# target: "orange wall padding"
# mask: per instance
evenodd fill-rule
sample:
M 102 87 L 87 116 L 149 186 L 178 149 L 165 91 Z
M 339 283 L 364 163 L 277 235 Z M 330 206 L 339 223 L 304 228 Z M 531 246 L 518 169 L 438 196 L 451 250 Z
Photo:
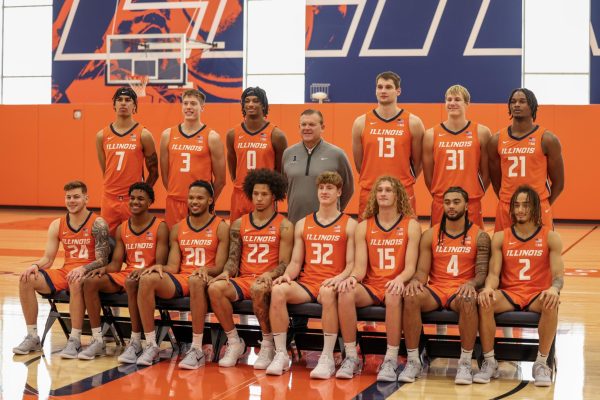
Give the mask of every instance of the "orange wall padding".
M 81 179 L 87 183 L 90 191 L 90 207 L 99 207 L 102 187 L 102 181 L 95 148 L 95 133 L 112 121 L 114 114 L 110 104 L 53 104 L 55 105 L 0 106 L 1 141 L 0 146 L 0 205 L 29 206 L 64 206 L 63 186 L 68 180 Z M 596 189 L 594 176 L 598 176 L 595 162 L 600 144 L 600 135 L 594 130 L 597 125 L 596 116 L 600 114 L 600 105 L 584 106 L 540 106 L 537 123 L 545 126 L 559 137 L 562 143 L 566 174 L 565 190 L 552 209 L 556 219 L 600 219 L 600 190 Z M 373 104 L 309 104 L 305 105 L 271 105 L 269 119 L 286 133 L 290 145 L 299 141 L 298 126 L 299 115 L 305 108 L 318 108 L 325 116 L 325 139 L 345 149 L 352 164 L 351 143 L 351 126 L 356 117 L 372 108 Z M 157 147 L 163 130 L 180 122 L 181 109 L 179 104 L 155 104 L 142 102 L 136 118 L 153 133 Z M 241 112 L 239 104 L 207 104 L 202 119 L 224 138 L 227 130 L 241 121 Z M 503 104 L 472 104 L 468 110 L 468 117 L 487 126 L 494 132 L 510 123 L 507 113 L 507 106 Z M 421 117 L 427 129 L 445 119 L 443 104 L 408 104 L 406 109 Z M 420 176 L 416 186 L 418 215 L 429 215 L 431 199 Z M 496 198 L 490 186 L 484 199 L 484 215 L 491 218 L 495 215 Z M 159 178 L 155 188 L 157 200 L 153 208 L 164 208 L 166 193 Z M 230 180 L 216 206 L 218 210 L 228 210 L 231 185 Z M 355 195 L 347 211 L 356 214 L 358 201 Z M 75 121 L 72 113 L 81 109 L 83 117 Z

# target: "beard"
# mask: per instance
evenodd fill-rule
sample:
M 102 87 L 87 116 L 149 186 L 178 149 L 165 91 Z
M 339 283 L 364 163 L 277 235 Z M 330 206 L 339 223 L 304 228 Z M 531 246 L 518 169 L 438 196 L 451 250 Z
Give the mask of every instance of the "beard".
M 455 214 L 457 215 L 451 216 L 446 215 L 446 218 L 451 221 L 457 221 L 463 218 L 465 214 L 465 211 L 463 211 L 460 213 Z

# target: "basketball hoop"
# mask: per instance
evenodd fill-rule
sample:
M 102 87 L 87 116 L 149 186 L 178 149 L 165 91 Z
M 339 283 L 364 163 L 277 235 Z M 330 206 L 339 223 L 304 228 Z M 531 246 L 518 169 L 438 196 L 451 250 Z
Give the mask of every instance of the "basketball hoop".
M 139 98 L 146 96 L 146 87 L 149 81 L 149 75 L 131 75 L 126 78 L 128 85 L 132 88 Z

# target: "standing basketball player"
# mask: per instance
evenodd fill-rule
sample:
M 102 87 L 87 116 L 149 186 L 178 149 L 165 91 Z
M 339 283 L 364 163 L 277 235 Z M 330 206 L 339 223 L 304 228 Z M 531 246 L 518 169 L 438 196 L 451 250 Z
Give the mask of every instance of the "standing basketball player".
M 554 134 L 542 126 L 534 124 L 536 118 L 538 105 L 537 100 L 533 92 L 525 88 L 514 89 L 509 98 L 508 106 L 509 114 L 512 119 L 512 124 L 492 137 L 488 146 L 490 176 L 494 190 L 500 201 L 497 207 L 495 227 L 496 232 L 504 230 L 512 225 L 509 209 L 511 196 L 520 185 L 526 184 L 532 186 L 540 196 L 542 211 L 542 224 L 552 228 L 552 219 L 551 206 L 556 200 L 564 188 L 564 167 L 560 142 Z
M 404 295 L 404 315 L 403 326 L 408 357 L 407 364 L 398 379 L 403 382 L 413 382 L 420 374 L 422 370 L 418 347 L 422 326 L 421 313 L 445 308 L 457 312 L 459 316 L 459 330 L 462 348 L 458 365 L 455 384 L 472 384 L 471 360 L 478 328 L 477 303 L 477 291 L 484 285 L 488 267 L 490 247 L 490 238 L 480 227 L 469 220 L 467 206 L 470 200 L 467 193 L 461 187 L 449 187 L 443 195 L 444 213 L 441 222 L 424 232 L 421 239 L 417 272 L 407 286 Z
M 551 370 L 547 363 L 548 357 L 557 329 L 560 294 L 564 281 L 564 265 L 561 257 L 562 247 L 560 236 L 548 226 L 542 224 L 543 213 L 540 198 L 536 189 L 527 185 L 517 188 L 510 200 L 510 215 L 514 225 L 494 234 L 492 241 L 492 252 L 489 269 L 484 288 L 479 294 L 479 331 L 484 359 L 480 372 L 475 375 L 474 381 L 478 383 L 488 383 L 490 379 L 498 377 L 498 365 L 494 353 L 494 339 L 496 328 L 494 314 L 510 311 L 531 311 L 541 314 L 538 327 L 539 341 L 539 350 L 532 372 L 536 386 L 550 386 L 552 382 Z
M 158 178 L 158 159 L 156 154 L 154 141 L 150 132 L 133 119 L 133 115 L 137 112 L 137 96 L 133 89 L 126 87 L 118 88 L 113 97 L 113 105 L 116 115 L 115 121 L 97 133 L 96 138 L 97 155 L 103 175 L 103 195 L 101 205 L 101 215 L 108 223 L 111 236 L 114 236 L 117 226 L 130 216 L 128 202 L 128 190 L 131 185 L 143 179 L 144 172 L 143 165 L 145 160 L 148 176 L 146 181 L 150 186 L 154 185 Z
M 289 357 L 287 351 L 287 333 L 289 318 L 286 305 L 317 302 L 323 305 L 322 322 L 324 337 L 324 347 L 317 366 L 310 374 L 311 378 L 329 379 L 335 371 L 335 362 L 332 354 L 338 334 L 337 286 L 349 276 L 354 266 L 354 232 L 357 224 L 353 219 L 339 211 L 337 205 L 342 195 L 343 178 L 336 172 L 324 172 L 317 177 L 316 181 L 319 210 L 303 218 L 295 225 L 295 238 L 291 261 L 284 274 L 275 280 L 271 295 L 270 318 L 275 343 L 276 355 L 266 372 L 271 375 L 280 375 L 289 369 Z
M 352 130 L 353 154 L 356 168 L 360 175 L 359 180 L 360 191 L 359 204 L 359 218 L 362 218 L 371 189 L 377 177 L 381 175 L 382 171 L 395 177 L 401 182 L 409 196 L 412 209 L 416 211 L 416 203 L 413 186 L 421 168 L 422 143 L 424 132 L 424 127 L 420 118 L 399 107 L 396 100 L 401 93 L 400 78 L 395 72 L 388 71 L 379 74 L 376 78 L 376 94 L 378 105 L 374 110 L 358 117 L 354 122 Z
M 137 365 L 150 365 L 159 358 L 159 346 L 155 339 L 155 324 L 154 320 L 155 304 L 155 297 L 166 299 L 189 296 L 192 315 L 193 343 L 191 348 L 179 366 L 186 369 L 195 369 L 204 364 L 205 358 L 202 349 L 204 322 L 207 310 L 206 293 L 206 284 L 210 276 L 215 276 L 221 272 L 227 255 L 229 229 L 226 222 L 212 214 L 214 195 L 210 182 L 196 181 L 190 185 L 188 198 L 189 216 L 174 226 L 170 234 L 170 248 L 168 262 L 155 265 L 144 271 L 141 275 L 138 301 L 142 323 L 147 341 L 147 345 L 143 353 L 137 360 Z
M 182 123 L 163 132 L 160 145 L 160 161 L 162 181 L 167 191 L 165 218 L 169 228 L 187 216 L 188 210 L 188 192 L 190 184 L 197 180 L 203 180 L 212 183 L 214 190 L 214 202 L 218 198 L 225 184 L 225 160 L 223 144 L 218 133 L 208 127 L 201 120 L 201 114 L 204 110 L 206 96 L 201 91 L 193 89 L 184 91 L 182 98 L 182 109 L 184 119 Z
M 266 120 L 269 108 L 266 92 L 258 87 L 249 87 L 243 93 L 241 99 L 242 113 L 244 120 L 240 125 L 231 129 L 227 133 L 227 160 L 230 176 L 234 184 L 231 200 L 230 222 L 234 221 L 253 210 L 252 202 L 244 194 L 243 186 L 245 178 L 249 171 L 261 168 L 271 169 L 278 172 L 282 171 L 282 155 L 287 146 L 287 140 L 284 133 L 277 127 Z
M 409 197 L 399 180 L 390 176 L 381 176 L 376 180 L 369 196 L 364 214 L 365 220 L 359 223 L 355 235 L 356 240 L 355 263 L 351 276 L 341 283 L 338 296 L 338 310 L 346 357 L 336 375 L 337 378 L 351 379 L 360 369 L 356 346 L 357 308 L 373 305 L 385 305 L 386 311 L 385 321 L 387 336 L 387 350 L 377 376 L 377 381 L 395 382 L 397 378 L 397 360 L 401 336 L 401 325 L 402 296 L 406 284 L 414 274 L 417 262 L 421 232 L 419 223 L 414 219 Z
M 467 120 L 465 111 L 470 103 L 470 95 L 467 89 L 460 85 L 453 85 L 446 91 L 445 100 L 447 119 L 441 124 L 426 131 L 423 141 L 423 170 L 425 182 L 432 195 L 431 222 L 432 226 L 440 223 L 444 212 L 443 197 L 446 190 L 450 187 L 461 187 L 468 193 L 469 203 L 469 216 L 473 222 L 483 228 L 483 215 L 481 207 L 481 200 L 489 184 L 487 146 L 491 136 L 490 129 L 476 122 Z
M 60 352 L 61 358 L 76 358 L 81 348 L 81 334 L 85 309 L 82 288 L 82 278 L 89 272 L 103 267 L 107 264 L 110 251 L 108 231 L 108 226 L 104 220 L 87 209 L 88 198 L 86 185 L 80 181 L 71 181 L 64 186 L 67 215 L 53 221 L 48 230 L 48 238 L 44 255 L 20 275 L 19 288 L 20 301 L 27 326 L 27 335 L 23 342 L 13 349 L 14 354 L 27 354 L 32 351 L 41 351 L 42 349 L 37 330 L 38 307 L 35 292 L 46 294 L 53 294 L 59 291 L 68 289 L 70 294 L 69 310 L 72 327 L 66 347 Z M 63 267 L 59 269 L 50 269 L 59 250 L 59 243 L 62 243 L 65 255 Z
M 91 360 L 105 352 L 105 344 L 102 337 L 100 311 L 101 307 L 99 293 L 117 293 L 125 290 L 128 296 L 128 305 L 131 323 L 131 337 L 128 345 L 117 361 L 124 363 L 134 363 L 141 352 L 141 324 L 137 296 L 140 272 L 158 262 L 166 262 L 168 251 L 168 229 L 165 222 L 151 214 L 148 209 L 154 201 L 155 197 L 152 187 L 143 181 L 132 185 L 129 190 L 129 202 L 131 217 L 116 229 L 116 243 L 111 262 L 106 268 L 95 271 L 84 281 L 84 296 L 92 333 L 92 340 L 89 346 L 79 353 L 78 359 Z M 123 260 L 126 264 L 126 268 L 122 270 Z
M 255 210 L 232 222 L 230 233 L 230 242 L 229 257 L 225 265 L 223 273 L 210 281 L 208 290 L 212 309 L 225 332 L 228 340 L 226 352 L 219 362 L 220 367 L 233 367 L 245 352 L 245 343 L 239 336 L 234 324 L 232 314 L 232 302 L 252 298 L 253 308 L 262 332 L 262 344 L 253 369 L 266 369 L 273 360 L 275 353 L 274 342 L 269 319 L 269 303 L 272 281 L 282 275 L 290 261 L 294 238 L 293 225 L 284 217 L 275 211 L 275 201 L 284 200 L 286 191 L 286 180 L 280 173 L 265 169 L 259 169 L 249 172 L 244 181 L 244 192 L 251 201 Z

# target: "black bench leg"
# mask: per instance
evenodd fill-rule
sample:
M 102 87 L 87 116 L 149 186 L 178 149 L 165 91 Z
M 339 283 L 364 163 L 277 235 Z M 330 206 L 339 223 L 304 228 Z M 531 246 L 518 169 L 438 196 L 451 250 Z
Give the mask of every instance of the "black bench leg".
M 57 309 L 56 305 L 53 300 L 49 300 L 50 306 L 51 309 L 45 324 L 44 330 L 41 341 L 41 345 L 43 346 L 46 337 L 52 326 L 56 320 L 58 320 L 65 335 L 68 340 L 69 335 L 69 331 L 67 326 L 65 322 L 62 318 L 60 313 Z

